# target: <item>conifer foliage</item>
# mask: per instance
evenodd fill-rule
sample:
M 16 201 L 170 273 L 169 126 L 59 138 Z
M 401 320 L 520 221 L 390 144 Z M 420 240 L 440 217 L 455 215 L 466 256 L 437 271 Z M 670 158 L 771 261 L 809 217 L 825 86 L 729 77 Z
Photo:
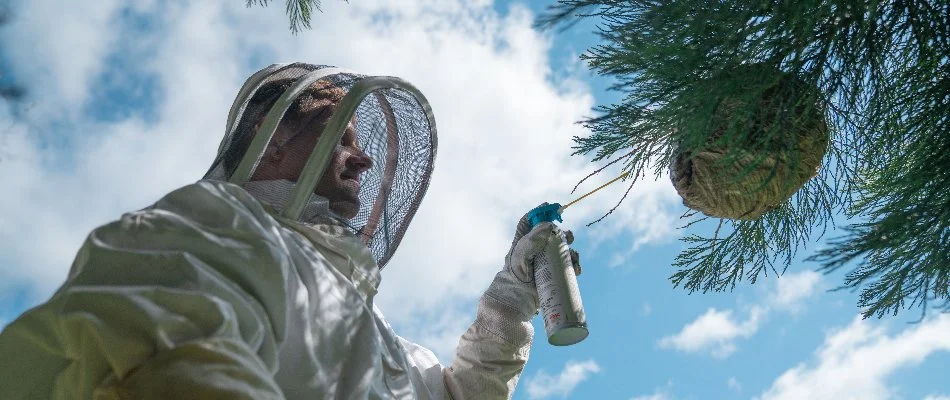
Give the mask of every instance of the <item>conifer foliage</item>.
M 293 34 L 299 33 L 301 29 L 311 29 L 311 18 L 314 11 L 321 12 L 321 4 L 320 0 L 286 0 L 285 9 L 287 15 L 289 19 L 289 28 Z M 270 0 L 246 0 L 246 7 L 251 7 L 255 5 L 259 5 L 265 7 L 269 5 Z
M 838 219 L 849 223 L 808 257 L 825 272 L 848 270 L 841 289 L 861 290 L 859 304 L 865 317 L 897 313 L 917 306 L 924 314 L 929 307 L 950 311 L 950 4 L 945 0 L 560 0 L 538 18 L 537 27 L 566 29 L 585 17 L 597 20 L 600 43 L 581 56 L 592 70 L 617 82 L 612 88 L 625 95 L 619 103 L 597 107 L 597 116 L 581 122 L 593 133 L 575 139 L 575 153 L 607 166 L 619 164 L 630 174 L 628 192 L 646 175 L 658 177 L 671 170 L 675 182 L 684 176 L 677 168 L 712 153 L 716 162 L 704 164 L 708 174 L 722 181 L 702 187 L 707 196 L 727 198 L 730 192 L 764 197 L 768 188 L 784 199 L 728 218 L 686 201 L 702 211 L 683 214 L 687 248 L 676 257 L 671 281 L 691 292 L 732 290 L 744 278 L 753 283 L 763 274 L 785 272 L 798 251 L 816 243 Z M 311 12 L 319 9 L 319 0 L 286 0 L 291 32 L 310 27 Z M 708 219 L 719 222 L 712 237 L 690 232 L 695 223 Z M 247 5 L 267 5 L 269 0 L 247 0 Z M 818 174 L 801 184 L 801 173 Z M 820 165 L 816 172 L 810 163 L 815 158 Z
M 835 217 L 843 216 L 849 224 L 810 256 L 826 272 L 848 269 L 842 288 L 861 290 L 859 304 L 865 317 L 895 314 L 910 307 L 950 309 L 950 47 L 950 3 L 943 0 L 875 1 L 839 0 L 561 0 L 538 19 L 538 26 L 567 28 L 583 18 L 596 18 L 601 42 L 581 56 L 593 70 L 616 81 L 614 88 L 625 95 L 620 103 L 598 107 L 598 115 L 583 122 L 593 133 L 576 139 L 575 155 L 591 155 L 594 161 L 620 162 L 636 176 L 659 175 L 671 168 L 681 147 L 726 149 L 723 166 L 742 158 L 750 149 L 769 149 L 770 138 L 792 131 L 800 120 L 766 135 L 753 128 L 757 115 L 775 113 L 804 103 L 778 105 L 764 101 L 728 102 L 730 98 L 760 99 L 783 74 L 791 74 L 817 90 L 818 97 L 809 99 L 825 114 L 830 140 L 816 175 L 786 201 L 753 220 L 721 219 L 713 237 L 689 233 L 682 239 L 689 245 L 675 260 L 672 282 L 691 291 L 729 290 L 744 278 L 754 283 L 761 273 L 785 271 L 796 252 L 824 235 Z M 765 65 L 782 73 L 727 73 L 749 65 Z M 709 217 L 693 213 L 686 216 L 688 226 Z M 722 123 L 723 106 L 729 106 L 728 122 Z M 795 154 L 781 162 L 797 163 Z

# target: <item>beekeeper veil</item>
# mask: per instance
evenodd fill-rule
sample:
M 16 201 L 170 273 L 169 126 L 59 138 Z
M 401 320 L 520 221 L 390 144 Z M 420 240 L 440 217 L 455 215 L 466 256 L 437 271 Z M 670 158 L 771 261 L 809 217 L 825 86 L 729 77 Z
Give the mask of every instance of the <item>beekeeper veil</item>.
M 428 187 L 437 147 L 436 127 L 429 103 L 415 87 L 398 78 L 366 76 L 336 67 L 294 63 L 271 65 L 252 75 L 241 88 L 229 112 L 227 127 L 216 158 L 204 179 L 223 180 L 243 186 L 257 198 L 278 210 L 283 216 L 305 222 L 313 222 L 314 218 L 325 218 L 328 201 L 313 193 L 348 126 L 355 129 L 357 144 L 372 161 L 371 167 L 360 175 L 359 194 L 359 210 L 353 218 L 345 219 L 329 214 L 347 226 L 368 246 L 381 268 L 391 257 L 402 238 Z M 281 121 L 297 118 L 302 109 L 315 102 L 332 105 L 328 122 L 319 125 L 322 133 L 296 182 L 255 182 L 250 180 Z

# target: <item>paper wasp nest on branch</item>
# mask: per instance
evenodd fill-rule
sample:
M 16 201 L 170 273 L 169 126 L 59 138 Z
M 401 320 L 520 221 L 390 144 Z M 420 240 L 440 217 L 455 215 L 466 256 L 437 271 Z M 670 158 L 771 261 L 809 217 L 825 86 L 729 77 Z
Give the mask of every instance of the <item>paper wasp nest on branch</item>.
M 707 96 L 691 96 L 702 98 L 696 106 L 697 115 L 707 111 L 708 118 L 683 119 L 684 123 L 677 128 L 680 134 L 675 157 L 670 167 L 670 175 L 675 188 L 686 206 L 712 217 L 746 220 L 753 220 L 783 203 L 815 176 L 829 145 L 829 136 L 819 89 L 788 73 L 766 64 L 746 64 L 713 76 L 707 81 L 697 83 L 697 89 L 709 91 Z

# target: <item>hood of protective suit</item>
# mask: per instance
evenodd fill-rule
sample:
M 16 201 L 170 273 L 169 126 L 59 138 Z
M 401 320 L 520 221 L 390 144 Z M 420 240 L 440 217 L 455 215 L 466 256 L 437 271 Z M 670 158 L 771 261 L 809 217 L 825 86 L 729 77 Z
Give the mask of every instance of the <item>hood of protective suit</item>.
M 346 226 L 369 247 L 381 269 L 393 255 L 427 190 L 437 149 L 437 135 L 433 114 L 427 101 L 415 87 L 397 78 L 368 76 L 335 67 L 294 63 L 271 65 L 252 75 L 241 88 L 230 109 L 226 130 L 215 160 L 203 179 L 229 181 L 242 187 L 260 201 L 273 207 L 277 212 L 306 224 L 332 220 Z M 338 88 L 343 98 L 333 98 L 335 109 L 305 167 L 297 181 L 258 181 L 250 180 L 276 129 L 296 100 L 316 84 Z M 372 166 L 360 175 L 359 210 L 354 218 L 345 219 L 330 211 L 327 199 L 313 192 L 328 165 L 334 148 L 339 144 L 346 124 L 354 124 L 358 143 L 364 153 L 372 159 Z M 275 81 L 290 82 L 284 89 L 273 93 L 257 92 L 262 88 L 272 88 Z M 254 107 L 262 97 L 269 97 L 273 105 L 263 111 Z

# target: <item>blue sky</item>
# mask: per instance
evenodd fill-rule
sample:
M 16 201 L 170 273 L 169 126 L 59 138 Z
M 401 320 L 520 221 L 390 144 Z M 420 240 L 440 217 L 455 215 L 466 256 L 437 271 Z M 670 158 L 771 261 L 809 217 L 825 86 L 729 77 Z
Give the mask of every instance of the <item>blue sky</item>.
M 571 136 L 586 134 L 574 121 L 591 114 L 591 106 L 619 100 L 619 94 L 605 91 L 610 81 L 591 75 L 575 57 L 596 41 L 587 22 L 561 34 L 536 32 L 530 28 L 531 16 L 547 3 L 445 0 L 324 2 L 325 12 L 315 16 L 314 29 L 291 37 L 281 7 L 245 9 L 241 1 L 168 2 L 111 0 L 82 5 L 43 0 L 13 1 L 14 21 L 0 32 L 0 73 L 26 85 L 32 96 L 21 106 L 0 108 L 0 176 L 10 194 L 0 200 L 0 326 L 49 296 L 62 281 L 80 243 L 90 230 L 200 177 L 213 157 L 230 102 L 245 77 L 271 62 L 298 61 L 333 64 L 374 74 L 400 76 L 417 85 L 431 101 L 440 131 L 440 148 L 431 190 L 397 255 L 384 272 L 379 304 L 400 334 L 435 350 L 444 364 L 450 363 L 455 342 L 473 318 L 477 299 L 501 264 L 517 217 L 542 201 L 568 201 L 572 185 L 597 166 L 570 154 Z M 574 230 L 585 270 L 579 279 L 592 335 L 579 345 L 558 349 L 545 343 L 542 325 L 536 320 L 537 340 L 519 386 L 518 399 L 945 399 L 950 393 L 945 371 L 950 362 L 950 318 L 935 315 L 916 325 L 917 309 L 883 319 L 857 320 L 856 292 L 827 292 L 842 281 L 841 273 L 824 276 L 812 272 L 817 266 L 797 258 L 782 278 L 769 275 L 753 285 L 743 281 L 732 293 L 688 294 L 669 283 L 672 260 L 682 248 L 679 216 L 684 210 L 666 176 L 639 183 L 615 216 L 588 229 L 584 225 L 612 206 L 624 190 L 618 184 L 566 212 L 564 226 Z M 617 173 L 613 169 L 599 181 L 586 183 L 580 190 L 593 188 Z M 705 224 L 696 231 L 711 233 L 714 226 Z

